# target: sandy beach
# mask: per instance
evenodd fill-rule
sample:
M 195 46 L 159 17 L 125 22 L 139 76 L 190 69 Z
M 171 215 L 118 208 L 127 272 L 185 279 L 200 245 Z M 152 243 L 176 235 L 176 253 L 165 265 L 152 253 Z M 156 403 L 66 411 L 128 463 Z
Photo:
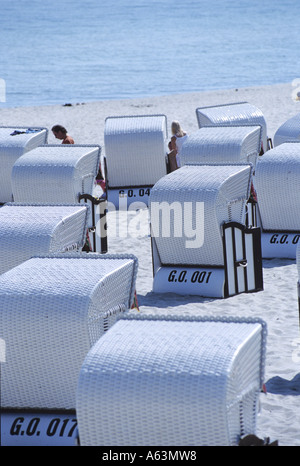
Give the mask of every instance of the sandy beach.
M 136 287 L 140 313 L 213 316 L 260 317 L 267 323 L 268 330 L 265 375 L 265 382 L 267 393 L 261 393 L 260 398 L 261 407 L 257 422 L 257 435 L 262 438 L 269 437 L 273 440 L 278 440 L 280 446 L 300 446 L 300 359 L 300 338 L 297 287 L 297 268 L 295 260 L 274 259 L 263 261 L 263 270 L 264 290 L 256 293 L 242 294 L 226 299 L 211 299 L 192 296 L 178 296 L 174 294 L 157 294 L 152 292 L 152 268 L 150 239 L 148 232 L 142 231 L 140 237 L 130 235 L 110 237 L 108 229 L 108 242 L 109 253 L 134 253 L 139 259 L 139 268 Z M 280 125 L 300 111 L 300 102 L 293 98 L 294 87 L 292 83 L 278 85 L 175 95 L 138 99 L 118 100 L 63 105 L 69 103 L 62 101 L 61 105 L 19 108 L 0 108 L 0 126 L 40 126 L 49 128 L 49 144 L 58 143 L 50 131 L 54 124 L 64 125 L 77 144 L 99 144 L 102 148 L 102 155 L 105 155 L 104 138 L 104 128 L 105 118 L 109 116 L 158 114 L 166 114 L 169 132 L 172 120 L 179 120 L 183 128 L 190 134 L 198 128 L 195 111 L 196 107 L 246 101 L 258 107 L 264 114 L 267 124 L 268 137 L 273 138 L 275 132 Z M 123 212 L 119 214 L 120 227 L 126 229 L 128 217 Z M 110 219 L 108 213 L 108 228 Z

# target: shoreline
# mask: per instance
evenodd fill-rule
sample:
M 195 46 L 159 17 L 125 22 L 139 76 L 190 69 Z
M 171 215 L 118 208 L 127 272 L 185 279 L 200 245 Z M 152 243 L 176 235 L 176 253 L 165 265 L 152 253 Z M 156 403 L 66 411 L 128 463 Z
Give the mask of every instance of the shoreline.
M 90 143 L 103 145 L 103 135 L 105 118 L 109 116 L 126 115 L 165 114 L 168 122 L 168 131 L 173 120 L 178 120 L 189 134 L 198 128 L 195 111 L 198 107 L 246 101 L 258 107 L 264 115 L 267 123 L 268 135 L 272 139 L 277 128 L 289 118 L 300 111 L 300 102 L 292 98 L 296 87 L 291 83 L 264 86 L 215 90 L 158 96 L 86 102 L 68 105 L 60 104 L 26 107 L 16 107 L 0 108 L 0 121 L 2 126 L 43 126 L 49 129 L 55 124 L 62 124 L 74 138 L 75 143 L 82 144 Z M 49 143 L 58 143 L 49 131 Z

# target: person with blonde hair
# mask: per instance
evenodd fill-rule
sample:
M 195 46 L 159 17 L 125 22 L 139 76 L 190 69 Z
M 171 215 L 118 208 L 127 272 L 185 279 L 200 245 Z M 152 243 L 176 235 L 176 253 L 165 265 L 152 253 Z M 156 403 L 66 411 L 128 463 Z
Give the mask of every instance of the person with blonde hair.
M 172 121 L 171 128 L 172 136 L 168 146 L 170 151 L 168 155 L 169 163 L 171 172 L 181 167 L 180 160 L 180 154 L 182 146 L 188 137 L 187 133 L 182 129 L 180 123 L 177 121 Z

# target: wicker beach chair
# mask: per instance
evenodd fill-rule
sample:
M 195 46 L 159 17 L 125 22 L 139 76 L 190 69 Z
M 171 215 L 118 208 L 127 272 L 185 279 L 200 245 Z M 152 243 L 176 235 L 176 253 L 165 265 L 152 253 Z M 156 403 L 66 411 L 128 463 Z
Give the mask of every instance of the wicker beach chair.
M 80 371 L 76 402 L 80 443 L 84 446 L 226 446 L 237 445 L 240 437 L 246 434 L 254 434 L 256 429 L 259 395 L 263 384 L 266 336 L 266 325 L 262 320 L 158 316 L 145 316 L 133 317 L 128 314 L 127 318 L 120 318 L 104 337 L 99 340 L 89 352 Z
M 260 151 L 261 130 L 261 126 L 229 126 L 219 127 L 214 126 L 210 127 L 203 127 L 191 134 L 183 146 L 181 152 L 181 166 L 188 164 L 232 164 L 251 163 L 255 167 L 258 155 Z
M 210 126 L 214 125 L 219 126 L 237 125 L 241 126 L 246 125 L 260 125 L 262 129 L 261 138 L 261 146 L 263 147 L 264 153 L 269 147 L 269 139 L 267 136 L 267 126 L 266 121 L 260 109 L 247 102 L 239 102 L 235 103 L 232 103 L 221 105 L 205 107 L 200 107 L 196 109 L 196 114 L 199 128 L 206 126 Z
M 127 207 L 133 202 L 148 205 L 148 201 L 151 188 L 159 179 L 167 173 L 166 157 L 167 151 L 167 120 L 165 115 L 140 115 L 136 116 L 126 116 L 108 117 L 105 122 L 104 140 L 105 148 L 106 175 L 107 195 L 108 201 L 114 205 L 116 209 Z
M 298 242 L 296 250 L 296 260 L 298 276 L 297 286 L 298 296 L 298 301 L 299 319 L 299 328 L 300 326 L 300 242 Z
M 26 127 L 22 127 L 18 126 L 14 127 L 1 126 L 0 129 L 0 203 L 12 202 L 13 196 L 11 184 L 11 174 L 13 166 L 17 159 L 24 154 L 34 149 L 39 146 L 47 143 L 48 131 L 46 128 Z
M 99 146 L 85 145 L 44 145 L 33 150 L 19 158 L 13 166 L 12 175 L 12 182 L 13 194 L 15 202 L 32 203 L 62 204 L 75 203 L 79 201 L 79 194 L 93 194 L 94 181 L 98 170 L 101 149 Z
M 101 217 L 105 216 L 105 199 L 96 200 L 93 195 L 95 177 L 98 171 L 101 148 L 95 145 L 44 145 L 19 158 L 12 168 L 12 189 L 15 202 L 34 204 L 62 204 L 85 203 L 90 206 L 90 216 L 88 220 L 88 227 L 90 234 L 91 249 L 95 252 L 107 252 L 107 240 L 106 233 L 100 225 L 106 221 L 101 222 Z
M 7 203 L 0 210 L 0 274 L 5 272 L 36 255 L 64 252 L 72 250 L 76 251 L 80 251 L 85 243 L 85 238 L 87 227 L 87 221 L 89 213 L 89 207 L 78 205 L 35 205 L 12 203 Z
M 300 221 L 299 217 L 300 199 L 299 195 L 300 191 L 300 143 L 294 142 L 283 143 L 271 150 L 260 158 L 256 167 L 256 172 L 254 181 L 257 194 L 258 203 L 262 233 L 262 254 L 263 258 L 290 258 L 295 259 L 296 255 L 296 247 L 300 237 Z
M 76 435 L 76 390 L 80 368 L 88 352 L 95 343 L 115 322 L 118 315 L 128 310 L 133 302 L 137 269 L 137 259 L 133 256 L 115 256 L 92 254 L 64 254 L 53 256 L 32 258 L 0 276 L 0 333 L 6 344 L 6 361 L 1 367 L 1 426 L 2 444 L 25 445 L 47 445 L 74 444 Z M 41 421 L 35 432 L 25 428 L 32 418 L 26 416 L 28 412 Z M 23 428 L 23 435 L 15 435 L 11 426 L 15 426 L 20 417 L 24 417 Z M 70 427 L 75 428 L 70 436 Z
M 299 142 L 300 138 L 300 113 L 297 114 L 289 119 L 280 126 L 275 133 L 273 138 L 274 142 L 274 147 L 286 142 Z
M 216 297 L 224 297 L 240 292 L 261 289 L 261 262 L 259 256 L 260 228 L 247 228 L 245 224 L 245 206 L 249 196 L 252 173 L 252 167 L 248 165 L 199 165 L 197 166 L 184 166 L 164 177 L 153 187 L 150 198 L 150 214 L 154 277 L 153 288 L 154 292 L 172 292 L 180 294 L 193 294 Z

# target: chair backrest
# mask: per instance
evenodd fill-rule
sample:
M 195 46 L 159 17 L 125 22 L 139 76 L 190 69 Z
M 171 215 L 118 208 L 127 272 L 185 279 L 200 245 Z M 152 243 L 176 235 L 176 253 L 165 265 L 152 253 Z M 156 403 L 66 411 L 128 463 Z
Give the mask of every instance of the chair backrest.
M 241 223 L 245 223 L 245 205 L 250 193 L 250 184 L 252 176 L 252 166 L 248 165 L 201 165 L 196 166 L 185 166 L 173 172 L 159 180 L 152 189 L 149 203 L 150 209 L 151 233 L 155 240 L 161 264 L 216 265 L 224 265 L 223 247 L 221 226 L 225 222 L 233 221 Z
M 94 180 L 98 170 L 101 148 L 95 145 L 66 145 L 46 145 L 39 147 L 20 157 L 13 166 L 12 175 L 12 189 L 15 202 L 34 203 L 63 204 L 74 203 L 78 202 L 78 196 L 83 193 L 92 194 L 94 184 Z
M 48 131 L 46 128 L 26 127 L 14 126 L 16 127 L 10 127 L 2 126 L 0 129 L 0 203 L 4 203 L 12 201 L 13 197 L 11 183 L 11 174 L 13 166 L 17 159 L 25 153 L 47 143 Z
M 76 390 L 80 368 L 91 347 L 115 321 L 118 313 L 129 310 L 133 301 L 137 268 L 137 259 L 133 256 L 115 255 L 75 254 L 32 258 L 0 276 L 0 319 L 1 337 L 6 341 L 6 362 L 1 367 L 1 408 L 62 409 L 75 409 Z
M 89 211 L 89 207 L 82 205 L 35 205 L 12 203 L 6 203 L 0 210 L 0 275 L 35 255 L 63 252 L 71 250 L 80 250 L 83 246 L 85 241 Z
M 296 142 L 300 140 L 300 113 L 299 113 L 289 119 L 280 126 L 275 133 L 273 138 L 274 146 L 275 147 L 283 143 L 288 142 Z
M 261 130 L 261 126 L 229 126 L 219 127 L 213 126 L 211 127 L 203 127 L 191 134 L 183 146 L 181 152 L 181 166 L 188 164 L 213 164 L 252 163 L 254 167 L 260 150 Z
M 265 152 L 267 149 L 267 126 L 266 121 L 260 109 L 247 102 L 239 102 L 235 103 L 232 103 L 221 105 L 205 107 L 200 107 L 196 109 L 196 114 L 199 127 L 215 125 L 219 126 L 238 125 L 242 126 L 245 125 L 259 125 L 262 127 L 261 142 Z
M 258 159 L 254 180 L 255 187 L 257 194 L 258 203 L 263 230 L 300 231 L 300 220 L 299 216 L 300 202 L 300 143 L 292 142 L 288 143 L 284 143 L 270 150 Z
M 266 338 L 266 325 L 262 320 L 209 318 L 162 316 L 142 316 L 135 318 L 129 316 L 119 320 L 90 350 L 81 368 L 78 385 L 76 406 L 80 443 L 84 446 L 110 445 L 121 446 L 153 445 L 214 446 L 237 445 L 240 437 L 248 433 L 255 433 L 259 396 L 263 382 Z
M 139 116 L 124 116 L 108 117 L 105 122 L 104 140 L 107 169 L 107 183 L 109 188 L 143 186 L 153 186 L 166 172 L 167 134 L 167 120 L 165 115 L 141 115 Z

